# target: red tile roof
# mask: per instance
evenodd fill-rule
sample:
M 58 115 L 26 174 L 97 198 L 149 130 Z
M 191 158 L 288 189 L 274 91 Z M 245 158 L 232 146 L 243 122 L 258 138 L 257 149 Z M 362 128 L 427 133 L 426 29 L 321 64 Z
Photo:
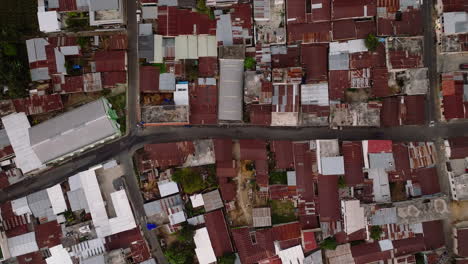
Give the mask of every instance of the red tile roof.
M 299 216 L 299 220 L 301 224 L 302 229 L 307 229 L 320 228 L 319 220 L 317 215 L 312 215 L 300 214 Z
M 288 26 L 288 43 L 292 44 L 293 43 L 301 42 L 305 44 L 310 43 L 323 43 L 331 41 L 331 22 L 319 22 L 317 23 L 312 23 L 292 24 Z
M 233 160 L 230 160 L 226 161 L 219 161 L 215 164 L 217 164 L 216 169 L 216 176 L 219 177 L 225 178 L 225 177 L 229 178 L 233 178 L 237 176 L 237 170 L 235 166 L 235 162 Z
M 140 90 L 141 92 L 150 93 L 154 93 L 159 91 L 159 69 L 158 67 L 150 66 L 140 66 L 139 76 L 140 82 Z
M 189 93 L 190 91 L 190 124 L 217 124 L 218 102 L 218 90 L 216 85 L 197 85 L 190 86 Z
M 443 111 L 444 115 L 447 120 L 458 118 L 464 118 L 465 114 L 464 115 L 463 95 L 462 95 L 455 94 L 455 95 L 445 96 L 444 95 L 442 100 L 443 106 Z
M 226 224 L 224 215 L 222 210 L 217 210 L 204 215 L 205 219 L 205 223 L 209 234 L 210 240 L 216 256 L 220 257 L 226 254 L 233 252 L 233 247 L 231 243 L 231 238 L 230 238 L 228 229 Z
M 56 221 L 53 221 L 38 225 L 35 228 L 36 237 L 37 243 L 39 248 L 50 248 L 55 246 L 61 244 L 62 230 L 60 224 Z
M 343 142 L 342 146 L 342 150 L 344 158 L 344 164 L 345 172 L 344 179 L 347 185 L 352 186 L 363 183 L 364 181 L 364 175 L 363 171 L 364 163 L 362 148 L 362 145 L 360 141 L 351 142 Z
M 232 140 L 230 139 L 214 139 L 214 144 L 215 158 L 217 163 L 220 161 L 225 161 L 232 162 L 233 158 L 232 151 Z
M 445 245 L 445 240 L 444 235 L 443 224 L 442 220 L 438 220 L 434 221 L 424 222 L 422 224 L 423 228 L 424 238 L 425 245 L 427 250 L 432 250 L 437 249 Z
M 400 102 L 398 98 L 396 97 L 388 97 L 383 99 L 381 112 L 380 115 L 381 125 L 385 127 L 397 126 L 400 125 L 399 116 L 399 106 Z
M 293 143 L 293 148 L 294 160 L 296 175 L 296 183 L 299 188 L 298 188 L 297 192 L 305 202 L 313 202 L 315 197 L 314 182 L 313 180 L 314 176 L 312 169 L 313 164 L 316 163 L 315 153 L 309 151 L 309 143 Z
M 392 153 L 392 141 L 390 140 L 368 140 L 368 153 Z
M 105 245 L 107 250 L 109 251 L 117 249 L 123 249 L 130 248 L 130 256 L 136 264 L 137 263 L 142 262 L 149 259 L 151 256 L 147 245 L 145 241 L 138 228 L 126 231 L 106 237 Z
M 403 116 L 403 120 L 402 120 L 404 125 L 421 125 L 425 124 L 426 119 L 425 116 L 425 95 L 409 95 L 404 97 L 405 112 Z
M 172 36 L 196 34 L 205 34 L 216 35 L 216 21 L 210 19 L 208 15 L 195 12 L 185 9 L 180 9 L 174 6 L 169 7 L 165 6 L 160 6 L 158 10 L 158 21 L 157 34 L 168 36 Z M 193 31 L 196 27 L 196 32 Z
M 347 18 L 362 17 L 370 17 L 376 15 L 376 0 L 355 0 L 351 1 L 347 0 L 332 0 L 332 20 L 339 19 Z
M 404 239 L 397 240 L 393 240 L 392 242 L 395 249 L 395 256 L 401 256 L 409 254 L 413 254 L 425 250 L 424 238 L 421 236 L 416 236 L 416 237 Z
M 319 207 L 319 213 L 321 221 L 334 221 L 339 220 L 341 215 L 340 212 L 340 204 L 338 194 L 338 176 L 334 175 L 329 175 L 325 176 L 323 175 L 319 175 L 318 181 Z
M 272 229 L 275 242 L 276 241 L 285 241 L 294 239 L 301 238 L 301 226 L 299 222 L 291 222 L 293 223 L 289 223 L 278 225 L 273 226 Z
M 311 230 L 302 230 L 302 244 L 304 251 L 304 252 L 308 252 L 317 248 L 317 242 L 315 238 L 315 232 Z
M 43 254 L 39 251 L 38 251 L 19 256 L 16 258 L 18 263 L 19 264 L 46 264 L 46 262 L 42 255 Z
M 27 219 L 23 216 L 18 216 L 13 212 L 11 203 L 10 201 L 2 204 L 1 203 L 0 210 L 2 218 L 3 226 L 5 233 L 8 238 L 13 237 L 24 234 L 29 232 L 28 224 L 27 223 Z
M 302 45 L 301 50 L 301 60 L 305 73 L 306 79 L 306 83 L 309 83 L 319 81 L 326 81 L 328 78 L 328 45 L 324 44 L 315 44 L 313 45 Z
M 390 88 L 389 90 L 388 81 L 388 72 L 387 68 L 373 68 L 371 73 L 372 79 L 373 84 L 371 90 L 371 94 L 375 97 L 383 97 L 388 96 L 392 94 Z
M 126 71 L 126 51 L 98 51 L 94 53 L 94 58 L 96 65 L 96 71 L 99 72 Z
M 367 52 L 363 52 L 351 53 L 349 57 L 350 63 L 350 69 L 374 68 L 382 68 L 386 70 L 386 58 L 385 47 L 383 44 L 379 44 L 376 50 L 372 52 L 368 51 Z
M 252 36 L 253 32 L 252 31 L 253 26 L 252 25 L 252 15 L 253 11 L 250 3 L 238 3 L 240 4 L 235 4 L 230 7 L 232 11 L 230 12 L 231 18 L 231 22 L 233 29 L 233 39 L 235 44 L 244 44 L 244 35 L 247 31 L 248 36 Z M 242 30 L 235 30 L 234 28 L 238 27 Z
M 457 138 L 452 138 L 448 139 L 451 150 L 451 153 L 450 158 L 453 159 L 462 159 L 466 157 L 468 157 L 468 137 L 455 137 Z
M 219 185 L 221 193 L 222 198 L 226 201 L 231 201 L 235 199 L 237 192 L 237 185 L 233 182 L 231 181 L 227 178 L 218 178 Z
M 329 99 L 332 100 L 344 100 L 345 98 L 345 92 L 351 85 L 349 74 L 349 70 L 332 70 L 334 71 L 329 71 Z
M 271 229 L 266 229 L 254 231 L 255 230 L 250 231 L 249 228 L 240 228 L 238 229 L 233 229 L 232 232 L 233 238 L 241 260 L 242 264 L 253 264 L 259 261 L 272 256 L 276 255 L 273 243 L 274 239 L 274 235 Z M 252 238 L 256 240 L 256 243 L 252 243 Z
M 457 230 L 458 250 L 458 255 L 464 257 L 468 257 L 468 229 L 464 228 L 466 229 L 459 229 Z
M 468 7 L 465 0 L 442 0 L 443 6 L 443 12 L 452 12 L 463 11 L 468 12 Z
M 59 94 L 53 94 L 51 95 L 41 95 L 43 96 L 35 95 L 30 96 L 32 97 L 17 99 L 13 100 L 13 103 L 17 112 L 24 112 L 28 115 L 33 115 L 46 113 L 58 110 L 63 109 L 63 105 L 61 97 Z
M 423 196 L 424 195 L 429 195 L 439 193 L 441 192 L 437 171 L 438 170 L 434 167 L 430 168 L 423 168 L 417 169 L 414 173 L 417 179 L 421 186 Z
M 258 125 L 262 125 L 267 126 L 271 125 L 271 118 L 272 106 L 270 105 L 251 104 L 248 106 L 250 117 L 250 123 Z
M 118 72 L 101 72 L 101 76 L 102 84 L 104 88 L 114 88 L 116 84 L 120 83 L 125 84 L 127 81 L 127 74 L 125 71 L 122 71 Z
M 240 139 L 242 140 L 239 140 L 240 148 L 240 159 L 243 160 L 267 160 L 266 143 L 265 141 L 261 140 Z
M 292 142 L 290 141 L 272 141 L 270 147 L 271 145 L 271 151 L 273 152 L 275 160 L 275 168 L 280 169 L 287 169 L 294 168 L 293 146 Z
M 352 20 L 340 20 L 332 22 L 333 34 L 333 39 L 334 41 L 345 40 L 355 39 L 357 38 L 357 34 L 355 21 L 351 19 Z
M 199 57 L 198 62 L 199 62 L 198 67 L 199 77 L 213 77 L 217 75 L 218 69 L 218 62 L 217 57 Z
M 297 191 L 295 186 L 279 185 L 270 185 L 269 188 L 269 196 L 271 200 L 279 200 L 294 199 L 295 196 L 297 196 Z

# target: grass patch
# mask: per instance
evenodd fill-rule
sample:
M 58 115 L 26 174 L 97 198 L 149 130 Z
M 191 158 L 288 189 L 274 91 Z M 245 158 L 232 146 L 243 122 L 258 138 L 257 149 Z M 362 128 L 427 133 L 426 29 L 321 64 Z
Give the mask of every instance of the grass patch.
M 209 188 L 215 187 L 216 185 L 215 166 L 205 166 L 201 167 L 181 168 L 175 170 L 173 175 L 172 180 L 180 184 L 182 187 L 185 193 L 190 194 L 196 193 Z
M 270 185 L 279 184 L 283 185 L 287 184 L 287 172 L 283 171 L 271 171 L 269 175 L 269 183 Z
M 294 205 L 292 201 L 271 200 L 270 203 L 271 210 L 272 222 L 273 225 L 278 224 L 291 222 L 297 220 L 297 217 L 295 211 Z
M 117 122 L 119 123 L 122 134 L 126 134 L 126 110 L 125 112 L 126 106 L 126 93 L 122 93 L 117 95 L 107 97 L 107 98 L 112 105 L 112 107 L 116 112 L 118 116 Z

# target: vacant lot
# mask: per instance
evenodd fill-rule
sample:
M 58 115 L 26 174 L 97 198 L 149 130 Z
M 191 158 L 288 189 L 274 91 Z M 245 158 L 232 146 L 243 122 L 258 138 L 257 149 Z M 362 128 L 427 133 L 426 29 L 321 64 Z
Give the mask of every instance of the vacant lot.
M 272 200 L 270 201 L 271 211 L 272 223 L 273 225 L 278 224 L 291 222 L 297 220 L 297 218 L 294 205 L 292 201 Z
M 2 0 L 0 6 L 0 28 L 9 27 L 22 32 L 23 34 L 28 35 L 35 33 L 38 29 L 37 18 L 37 1 L 27 0 Z

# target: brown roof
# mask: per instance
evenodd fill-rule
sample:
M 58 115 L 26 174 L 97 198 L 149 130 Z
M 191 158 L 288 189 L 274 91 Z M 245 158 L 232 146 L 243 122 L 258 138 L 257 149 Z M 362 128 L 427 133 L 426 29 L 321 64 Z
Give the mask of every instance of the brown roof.
M 299 66 L 300 64 L 300 58 L 301 54 L 300 49 L 300 45 L 296 45 L 298 46 L 287 46 L 286 49 L 286 54 L 273 54 L 271 55 L 272 59 L 272 67 L 275 68 L 283 68 Z
M 332 19 L 338 19 L 358 17 L 368 17 L 376 15 L 376 0 L 355 0 L 351 1 L 347 0 L 332 0 Z
M 128 35 L 122 34 L 118 34 L 114 35 L 111 35 L 107 41 L 106 40 L 107 47 L 108 49 L 113 50 L 126 50 L 128 45 L 127 36 Z
M 313 180 L 314 176 L 312 169 L 313 164 L 316 163 L 315 152 L 314 153 L 309 150 L 309 143 L 293 143 L 294 162 L 296 174 L 296 185 L 299 187 L 297 191 L 298 193 L 305 202 L 313 202 L 315 197 L 314 184 Z
M 214 139 L 214 145 L 215 157 L 217 162 L 222 161 L 232 162 L 233 158 L 232 151 L 232 140 L 230 139 Z
M 275 167 L 279 169 L 285 169 L 294 168 L 293 149 L 293 145 L 291 141 L 272 141 L 271 144 L 271 150 L 274 154 L 275 162 Z
M 374 242 L 372 243 L 365 243 L 353 246 L 351 246 L 351 252 L 356 264 L 362 264 L 369 263 L 382 260 L 386 260 L 391 258 L 391 251 L 385 251 L 381 252 L 378 242 Z
M 275 241 L 285 241 L 293 239 L 301 238 L 301 226 L 299 222 L 293 222 L 291 223 L 284 224 L 278 225 L 276 225 L 272 228 Z
M 39 248 L 50 248 L 55 246 L 61 244 L 62 230 L 60 224 L 56 221 L 55 220 L 50 222 L 38 225 L 35 228 L 36 237 L 37 243 Z
M 32 115 L 46 113 L 58 110 L 63 109 L 63 105 L 61 97 L 59 94 L 54 94 L 50 95 L 32 95 L 31 97 L 18 99 L 13 100 L 13 103 L 17 112 L 24 112 L 28 115 Z
M 269 157 L 267 157 L 266 146 L 266 142 L 262 140 L 258 140 L 242 139 L 243 140 L 239 140 L 240 148 L 240 159 L 243 160 L 265 160 Z
M 393 143 L 392 146 L 392 152 L 395 154 L 393 155 L 395 162 L 395 167 L 396 175 L 397 173 L 399 179 L 410 179 L 410 171 L 411 171 L 409 158 L 408 147 L 405 143 Z
M 382 105 L 381 113 L 380 121 L 381 119 L 381 125 L 385 127 L 397 126 L 400 125 L 399 118 L 399 105 L 400 103 L 398 98 L 396 97 L 386 97 L 388 98 L 384 98 Z
M 217 124 L 218 90 L 216 85 L 201 85 L 197 84 L 190 87 L 189 91 L 190 93 L 190 124 Z
M 46 262 L 41 252 L 39 251 L 35 251 L 37 252 L 34 252 L 16 257 L 18 264 L 46 264 Z
M 328 45 L 324 44 L 315 44 L 311 45 L 302 45 L 301 50 L 301 60 L 305 73 L 306 79 L 306 83 L 318 81 L 326 81 L 328 78 Z
M 388 72 L 387 68 L 373 68 L 371 73 L 373 85 L 372 84 L 371 92 L 372 96 L 377 97 L 383 97 L 388 96 L 392 94 L 390 88 L 389 90 L 388 81 Z
M 114 88 L 116 84 L 120 83 L 125 84 L 127 81 L 127 74 L 125 71 L 122 71 L 118 72 L 101 72 L 101 74 L 102 84 L 104 88 Z
M 137 155 L 138 157 L 140 168 L 147 162 L 151 163 L 153 167 L 158 168 L 166 168 L 172 166 L 181 166 L 185 161 L 188 155 L 195 153 L 193 142 L 189 141 L 182 142 L 170 143 L 150 144 L 146 144 L 141 154 Z
M 430 168 L 423 168 L 417 169 L 414 173 L 417 179 L 421 186 L 423 196 L 424 195 L 429 195 L 439 193 L 441 192 L 437 171 L 438 170 L 434 167 Z
M 390 65 L 391 65 L 393 69 L 400 69 L 415 68 L 422 67 L 423 65 L 423 61 L 422 54 L 416 54 L 412 53 L 407 49 L 405 50 L 389 50 L 389 57 Z
M 468 5 L 467 5 L 465 0 L 442 0 L 443 6 L 443 12 L 452 12 L 463 11 L 468 12 Z
M 231 181 L 227 178 L 218 178 L 219 185 L 221 193 L 223 200 L 227 201 L 231 201 L 235 199 L 237 192 L 237 185 L 233 182 Z
M 403 116 L 403 124 L 408 125 L 421 125 L 425 124 L 425 95 L 409 95 L 404 97 L 405 112 Z
M 313 22 L 326 21 L 330 20 L 330 0 L 312 0 L 308 3 L 304 0 L 292 0 L 286 2 L 287 6 L 287 12 L 288 16 L 287 18 L 288 24 L 309 22 Z M 321 5 L 321 7 L 311 9 L 312 5 L 316 6 Z
M 194 34 L 194 29 L 196 26 L 197 34 L 205 34 L 216 35 L 216 20 L 210 19 L 208 15 L 200 13 L 185 9 L 180 9 L 175 6 L 160 6 L 158 10 L 158 25 L 162 25 L 157 27 L 157 33 L 166 36 L 176 36 L 181 35 Z
M 95 52 L 94 57 L 94 58 L 96 65 L 96 71 L 99 72 L 126 71 L 126 51 L 120 50 L 122 51 L 99 51 Z
M 350 54 L 349 59 L 350 60 L 349 65 L 350 69 L 374 68 L 382 68 L 386 70 L 386 57 L 385 48 L 384 44 L 380 43 L 375 51 L 371 52 L 371 51 L 352 53 Z
M 292 44 L 293 43 L 301 42 L 305 44 L 310 43 L 323 43 L 331 41 L 331 22 L 318 22 L 316 23 L 312 23 L 292 24 L 288 26 L 288 43 Z
M 424 238 L 426 249 L 431 250 L 437 249 L 445 245 L 444 233 L 442 220 L 437 220 L 435 221 L 423 222 L 422 224 L 423 228 Z
M 217 210 L 204 215 L 205 219 L 205 223 L 209 234 L 210 240 L 216 256 L 220 257 L 226 254 L 233 252 L 233 248 L 231 242 L 231 238 L 230 238 L 224 215 L 222 210 Z
M 409 254 L 413 254 L 418 252 L 423 251 L 426 249 L 423 236 L 419 235 L 418 236 L 411 238 L 397 240 L 393 240 L 392 242 L 395 249 L 395 256 L 401 256 Z
M 336 41 L 343 40 L 356 39 L 357 35 L 355 21 L 351 19 L 352 20 L 340 20 L 332 22 L 333 34 L 333 40 Z
M 340 204 L 338 194 L 338 176 L 334 175 L 319 175 L 318 181 L 319 207 L 319 213 L 321 221 L 335 221 L 340 219 Z
M 251 230 L 248 228 L 240 228 L 238 229 L 233 229 L 232 232 L 233 238 L 241 260 L 242 264 L 252 264 L 256 263 L 261 260 L 276 255 L 273 242 L 274 240 L 274 235 L 271 229 L 256 230 Z
M 463 95 L 454 94 L 456 95 L 443 96 L 442 102 L 443 104 L 443 113 L 446 119 L 464 118 L 464 110 L 463 99 Z
M 412 9 L 408 9 L 408 11 L 402 12 L 400 20 L 396 20 L 392 18 L 378 18 L 377 20 L 378 36 L 394 36 L 398 35 L 413 36 L 422 35 L 423 31 L 422 19 L 422 15 L 421 10 Z
M 352 142 L 348 141 L 349 142 L 343 142 L 342 147 L 343 154 L 344 158 L 344 164 L 345 172 L 344 179 L 347 185 L 351 186 L 363 183 L 364 181 L 364 175 L 363 171 L 364 163 L 362 148 L 362 143 L 359 141 Z
M 269 126 L 271 123 L 271 115 L 272 109 L 271 105 L 250 104 L 248 107 L 250 116 L 250 123 L 254 124 L 259 125 Z
M 200 57 L 198 60 L 199 63 L 198 66 L 199 77 L 214 77 L 217 75 L 218 69 L 218 61 L 217 57 Z
M 140 82 L 140 90 L 141 92 L 150 93 L 154 93 L 159 91 L 159 69 L 158 67 L 150 66 L 140 66 L 139 76 Z
M 351 85 L 349 74 L 349 70 L 332 70 L 334 71 L 329 71 L 329 99 L 332 100 L 344 100 L 345 96 L 345 92 Z
M 468 257 L 468 228 L 463 228 L 465 229 L 457 229 L 458 250 L 458 255 L 464 257 Z
M 451 154 L 450 157 L 452 159 L 461 159 L 467 157 L 468 157 L 468 137 L 457 137 L 456 138 L 452 138 L 448 139 L 451 150 Z

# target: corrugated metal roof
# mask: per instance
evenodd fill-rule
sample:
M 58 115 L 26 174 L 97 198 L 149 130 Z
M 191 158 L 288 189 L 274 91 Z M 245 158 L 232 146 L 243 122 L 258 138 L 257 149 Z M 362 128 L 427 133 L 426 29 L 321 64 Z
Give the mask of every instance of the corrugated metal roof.
M 219 210 L 204 214 L 207 229 L 209 234 L 210 239 L 216 256 L 220 257 L 233 252 L 233 248 L 231 240 L 225 219 L 224 214 L 222 210 Z
M 329 105 L 328 88 L 328 83 L 324 82 L 320 83 L 312 84 L 302 84 L 301 87 L 301 104 L 304 105 L 312 105 L 327 106 Z
M 244 62 L 240 59 L 220 59 L 220 78 L 219 99 L 218 120 L 240 121 L 242 120 L 243 96 L 243 78 Z
M 252 208 L 253 226 L 256 227 L 264 227 L 271 226 L 271 209 L 268 207 L 264 207 L 266 208 Z
M 43 68 L 38 68 L 30 69 L 31 76 L 31 80 L 33 81 L 50 80 L 51 78 L 49 74 L 49 69 L 46 67 L 41 67 Z
M 203 228 L 197 229 L 195 232 L 194 239 L 193 237 L 195 244 L 195 252 L 197 257 L 200 264 L 208 264 L 216 262 L 216 258 L 210 239 L 207 228 L 205 227 Z
M 36 38 L 32 39 L 26 40 L 26 42 L 28 58 L 29 63 L 46 60 L 47 59 L 46 54 L 45 46 L 49 44 L 46 39 L 42 38 Z
M 114 10 L 120 9 L 119 8 L 119 0 L 89 0 L 90 6 L 90 10 L 95 11 Z
M 210 192 L 202 194 L 204 203 L 205 212 L 209 212 L 224 207 L 224 204 L 221 198 L 220 194 L 218 190 L 215 190 Z
M 216 35 L 217 40 L 218 42 L 222 42 L 224 46 L 234 45 L 233 44 L 233 37 L 231 21 L 231 15 L 229 14 L 224 14 L 220 16 L 219 20 L 217 20 Z
M 36 240 L 35 234 L 34 232 L 30 232 L 25 234 L 17 236 L 10 238 L 8 238 L 7 242 L 11 256 L 14 257 L 18 256 L 37 251 L 39 250 Z

